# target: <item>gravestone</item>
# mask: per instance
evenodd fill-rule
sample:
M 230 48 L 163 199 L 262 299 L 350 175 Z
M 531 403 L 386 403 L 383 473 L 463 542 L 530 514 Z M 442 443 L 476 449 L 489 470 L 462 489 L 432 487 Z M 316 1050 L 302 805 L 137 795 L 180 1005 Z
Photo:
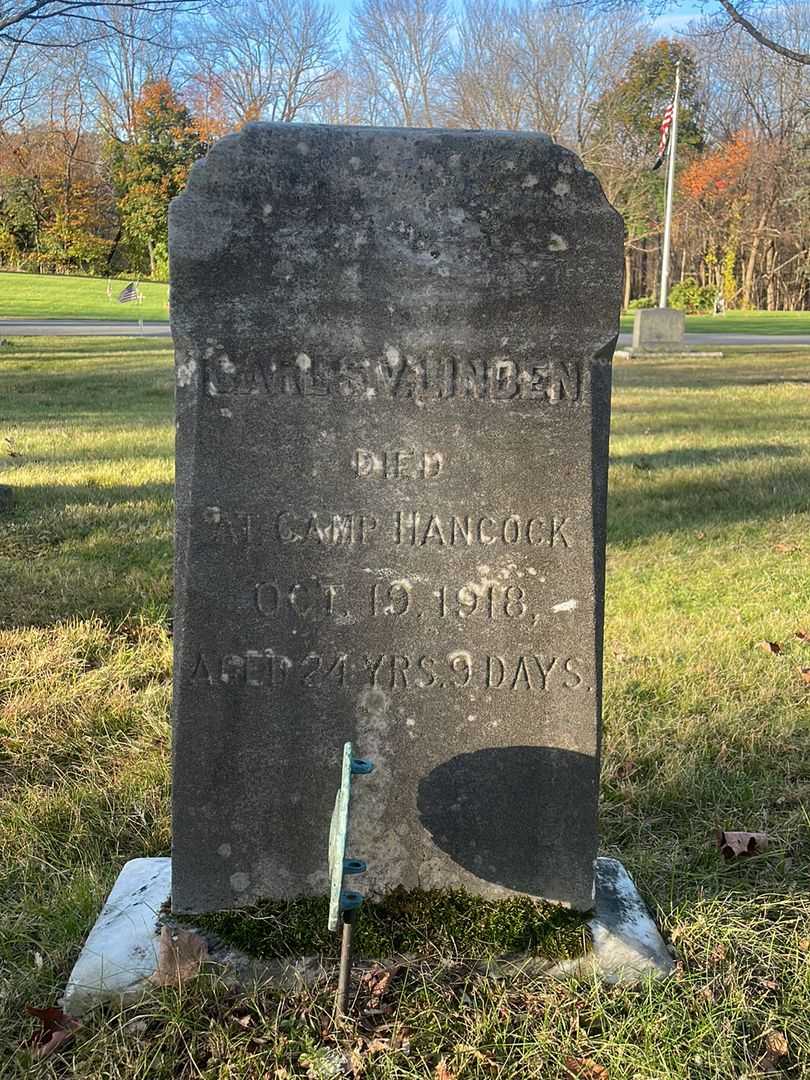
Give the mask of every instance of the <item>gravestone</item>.
M 493 897 L 522 892 L 586 909 L 592 906 L 599 753 L 606 480 L 611 360 L 619 325 L 623 222 L 573 154 L 538 134 L 257 124 L 219 142 L 192 170 L 187 190 L 171 206 L 172 327 L 176 351 L 177 445 L 173 906 L 179 913 L 233 907 L 259 900 L 328 893 L 326 847 L 344 742 L 376 765 L 353 796 L 351 845 L 369 864 L 362 891 L 454 887 Z
M 683 310 L 669 308 L 637 309 L 634 319 L 631 353 L 635 355 L 647 353 L 680 352 L 685 351 L 685 318 Z

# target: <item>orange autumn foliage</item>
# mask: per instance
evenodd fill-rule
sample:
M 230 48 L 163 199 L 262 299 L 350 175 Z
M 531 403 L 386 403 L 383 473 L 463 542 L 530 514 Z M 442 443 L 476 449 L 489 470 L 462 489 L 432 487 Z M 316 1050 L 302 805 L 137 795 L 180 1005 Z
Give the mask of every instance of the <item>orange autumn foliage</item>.
M 685 170 L 680 179 L 680 186 L 683 193 L 696 200 L 709 200 L 722 198 L 738 185 L 751 158 L 752 148 L 751 140 L 747 133 L 740 132 L 718 149 L 697 159 Z

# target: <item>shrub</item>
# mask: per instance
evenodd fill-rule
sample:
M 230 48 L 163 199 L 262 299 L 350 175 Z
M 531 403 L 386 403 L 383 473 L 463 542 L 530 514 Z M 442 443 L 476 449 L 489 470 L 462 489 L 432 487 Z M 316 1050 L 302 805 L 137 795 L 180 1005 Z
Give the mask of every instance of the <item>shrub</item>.
M 713 312 L 717 289 L 712 285 L 700 286 L 694 278 L 686 278 L 681 282 L 675 284 L 669 292 L 668 306 L 682 310 L 688 314 Z
M 654 297 L 650 296 L 642 296 L 630 301 L 628 305 L 628 310 L 633 310 L 653 308 L 658 304 Z

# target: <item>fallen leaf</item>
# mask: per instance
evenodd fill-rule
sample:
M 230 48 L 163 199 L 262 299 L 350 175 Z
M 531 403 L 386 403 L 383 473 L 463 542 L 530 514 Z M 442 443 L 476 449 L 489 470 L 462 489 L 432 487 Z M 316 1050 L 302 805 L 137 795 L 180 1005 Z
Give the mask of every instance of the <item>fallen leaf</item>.
M 32 1041 L 32 1056 L 37 1059 L 42 1059 L 48 1057 L 69 1040 L 81 1025 L 79 1020 L 65 1013 L 59 1007 L 51 1007 L 42 1009 L 26 1006 L 27 1013 L 39 1020 L 42 1026 L 40 1031 L 36 1032 Z
M 588 1058 L 567 1058 L 564 1063 L 564 1067 L 568 1071 L 570 1076 L 578 1079 L 576 1080 L 608 1080 L 609 1076 L 607 1068 L 599 1064 L 592 1059 Z
M 372 1054 L 382 1052 L 387 1052 L 391 1049 L 391 1045 L 390 1041 L 386 1039 L 375 1038 L 369 1042 L 365 1049 L 366 1054 Z
M 802 680 L 806 685 L 810 685 L 810 667 L 802 667 L 800 670 L 800 676 Z
M 639 769 L 638 763 L 632 759 L 626 759 L 616 768 L 616 776 L 617 780 L 626 780 L 632 777 Z
M 771 1032 L 766 1037 L 765 1042 L 767 1051 L 775 1057 L 779 1058 L 786 1056 L 789 1052 L 788 1040 L 782 1032 Z
M 779 643 L 764 640 L 757 643 L 757 648 L 773 655 L 778 655 L 783 651 Z
M 772 1032 L 765 1037 L 765 1051 L 756 1063 L 757 1071 L 765 1075 L 782 1074 L 781 1061 L 789 1052 L 787 1040 L 782 1033 Z
M 794 637 L 802 642 L 810 644 L 810 634 L 807 630 L 799 629 L 794 632 Z
M 190 930 L 164 925 L 161 930 L 157 970 L 150 976 L 150 981 L 158 986 L 179 986 L 185 981 L 196 976 L 208 954 L 207 942 L 199 935 Z
M 396 965 L 388 966 L 376 965 L 364 974 L 361 981 L 367 987 L 370 999 L 369 1003 L 372 1008 L 379 1005 L 383 997 L 390 987 L 392 982 L 402 969 L 402 965 Z
M 442 1057 L 436 1066 L 434 1073 L 435 1080 L 456 1080 L 456 1076 L 449 1068 L 444 1057 Z
M 768 849 L 768 835 L 761 832 L 735 831 L 719 830 L 717 834 L 717 844 L 724 858 L 731 859 L 759 854 Z
M 806 952 L 810 952 L 810 939 L 804 938 L 798 942 L 798 946 L 801 951 Z
M 774 551 L 778 553 L 790 553 L 797 550 L 797 545 L 788 543 L 778 543 L 774 545 Z

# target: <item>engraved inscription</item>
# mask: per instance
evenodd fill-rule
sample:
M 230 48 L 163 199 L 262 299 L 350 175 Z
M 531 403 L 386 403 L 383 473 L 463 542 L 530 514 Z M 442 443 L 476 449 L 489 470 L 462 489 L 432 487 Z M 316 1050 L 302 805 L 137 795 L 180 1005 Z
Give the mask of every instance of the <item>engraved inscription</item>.
M 550 693 L 576 691 L 592 693 L 584 674 L 584 661 L 577 656 L 539 653 L 513 655 L 477 654 L 459 649 L 441 655 L 393 653 L 365 654 L 335 653 L 328 656 L 312 652 L 295 659 L 268 648 L 215 657 L 198 651 L 187 679 L 192 683 L 223 687 L 281 690 L 292 686 L 315 687 L 324 685 L 368 687 L 390 691 L 451 690 L 471 690 Z
M 508 546 L 519 545 L 536 546 L 540 545 L 570 547 L 569 521 L 567 517 L 523 517 L 519 515 L 498 516 L 465 514 L 448 516 L 414 510 L 395 511 L 396 531 L 396 543 L 420 547 L 428 545 L 441 546 L 462 546 L 503 544 Z
M 574 360 L 497 357 L 477 359 L 428 355 L 422 358 L 405 355 L 393 346 L 387 346 L 383 356 L 338 359 L 311 357 L 305 354 L 254 358 L 248 361 L 236 360 L 223 351 L 210 350 L 203 360 L 205 390 L 208 396 L 252 395 L 301 398 L 331 395 L 339 397 L 363 396 L 367 398 L 432 400 L 459 399 L 499 402 L 532 402 L 540 404 L 556 404 L 579 401 L 583 393 L 583 366 Z
M 429 480 L 436 478 L 442 473 L 444 466 L 444 454 L 437 451 L 419 451 L 415 448 L 375 451 L 359 448 L 354 453 L 352 463 L 353 470 L 358 478 L 402 479 L 417 478 Z
M 449 548 L 467 547 L 546 548 L 564 551 L 575 545 L 576 529 L 571 517 L 563 512 L 524 514 L 485 512 L 437 513 L 422 509 L 399 509 L 384 518 L 368 511 L 284 510 L 274 514 L 227 509 L 220 506 L 207 506 L 203 514 L 203 525 L 213 530 L 215 541 L 227 546 L 249 547 L 274 542 L 284 544 L 309 543 L 327 547 L 392 543 L 398 546 Z
M 378 519 L 373 515 L 352 512 L 327 514 L 311 512 L 301 514 L 294 511 L 283 511 L 277 515 L 275 521 L 277 538 L 283 543 L 296 543 L 304 541 L 312 541 L 321 545 L 365 544 L 378 527 Z
M 525 621 L 535 626 L 555 615 L 560 619 L 577 610 L 579 603 L 574 597 L 554 602 L 544 595 L 535 571 L 524 578 L 525 584 L 489 581 L 439 585 L 433 589 L 431 580 L 387 579 L 377 571 L 370 585 L 357 578 L 352 584 L 315 578 L 293 582 L 270 579 L 257 582 L 253 589 L 253 605 L 258 613 L 268 619 L 283 621 L 314 620 L 333 617 L 337 622 L 355 621 L 359 618 L 430 619 L 484 622 Z

